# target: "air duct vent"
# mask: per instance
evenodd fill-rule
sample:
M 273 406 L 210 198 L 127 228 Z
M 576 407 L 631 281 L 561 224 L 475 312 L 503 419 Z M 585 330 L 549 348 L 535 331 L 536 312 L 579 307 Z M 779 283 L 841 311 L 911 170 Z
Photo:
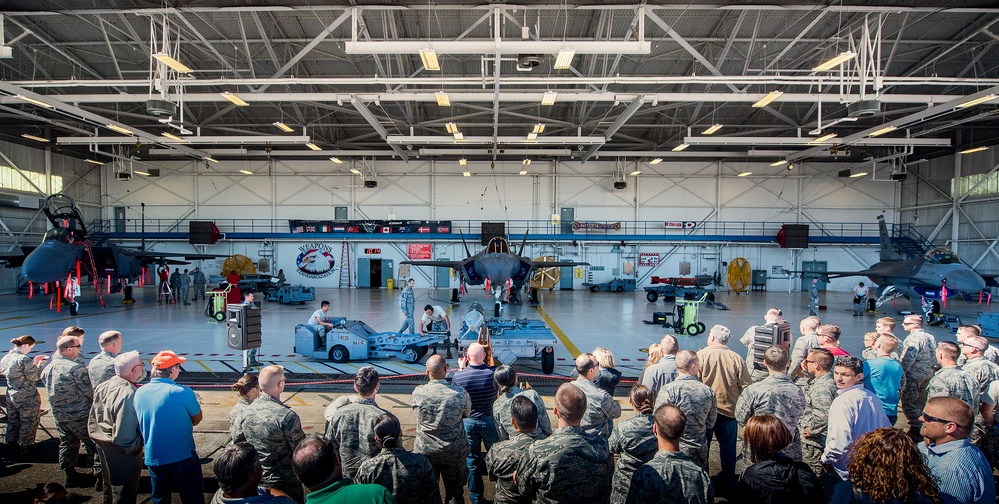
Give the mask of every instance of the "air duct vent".
M 527 72 L 540 65 L 544 60 L 542 56 L 538 55 L 519 55 L 517 65 L 517 70 Z
M 616 190 L 620 190 L 628 188 L 627 187 L 627 183 L 624 181 L 615 181 L 613 184 L 613 188 Z
M 850 104 L 848 107 L 848 113 L 849 117 L 857 118 L 873 116 L 881 111 L 881 102 L 878 100 L 863 100 Z
M 177 108 L 175 104 L 166 100 L 152 99 L 147 101 L 146 108 L 146 112 L 154 116 L 171 116 L 175 114 Z
M 376 188 L 377 186 L 377 181 L 373 180 L 368 180 L 364 181 L 364 187 L 367 188 Z

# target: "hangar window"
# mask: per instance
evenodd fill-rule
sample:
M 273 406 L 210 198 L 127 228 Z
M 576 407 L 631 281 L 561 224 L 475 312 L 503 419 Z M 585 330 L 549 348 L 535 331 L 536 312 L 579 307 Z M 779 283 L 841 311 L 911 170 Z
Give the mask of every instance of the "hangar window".
M 36 194 L 40 194 L 36 187 L 44 193 L 46 186 L 45 180 L 46 176 L 42 173 L 35 172 L 24 170 L 19 171 L 9 166 L 0 166 L 0 189 L 4 189 Z M 61 192 L 63 187 L 63 178 L 54 174 L 51 178 L 51 193 L 53 194 Z
M 952 184 L 952 197 L 956 198 L 966 194 L 971 197 L 976 196 L 983 196 L 999 193 L 999 172 L 965 175 L 959 179 L 959 183 Z

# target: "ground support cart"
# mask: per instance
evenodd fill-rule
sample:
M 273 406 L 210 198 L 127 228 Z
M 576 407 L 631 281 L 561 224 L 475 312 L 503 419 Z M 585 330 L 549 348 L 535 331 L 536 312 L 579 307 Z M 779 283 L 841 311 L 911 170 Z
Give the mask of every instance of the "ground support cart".
M 295 353 L 322 360 L 329 360 L 338 363 L 376 359 L 398 358 L 410 363 L 417 363 L 428 351 L 429 347 L 438 343 L 437 335 L 402 334 L 391 332 L 377 332 L 365 323 L 358 320 L 348 320 L 342 317 L 333 317 L 329 320 L 335 325 L 322 336 L 314 326 L 300 324 L 295 326 Z
M 517 358 L 528 358 L 540 361 L 544 374 L 551 374 L 554 370 L 555 359 L 554 348 L 558 340 L 551 330 L 542 320 L 520 319 L 496 319 L 486 320 L 481 305 L 473 303 L 468 313 L 462 317 L 462 325 L 460 334 L 457 340 L 459 355 L 482 337 L 489 342 L 494 358 L 505 364 L 512 364 Z

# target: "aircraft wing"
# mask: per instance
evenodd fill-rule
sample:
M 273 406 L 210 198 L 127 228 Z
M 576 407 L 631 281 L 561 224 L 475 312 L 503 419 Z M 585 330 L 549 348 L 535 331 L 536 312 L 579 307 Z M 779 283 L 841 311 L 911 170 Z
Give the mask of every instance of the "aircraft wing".
M 160 259 L 180 258 L 184 260 L 210 259 L 230 257 L 227 255 L 188 253 L 178 253 L 156 252 L 131 249 L 121 249 L 122 253 L 136 257 L 155 260 Z M 170 264 L 186 264 L 178 261 Z
M 459 269 L 461 266 L 463 261 L 445 261 L 423 260 L 413 261 L 407 260 L 405 261 L 401 261 L 400 264 L 407 264 L 417 266 L 446 267 L 455 269 Z
M 0 264 L 11 268 L 20 266 L 27 254 L 22 252 L 9 251 L 11 252 L 0 252 Z
M 559 261 L 532 261 L 532 267 L 535 268 L 563 267 L 586 266 L 589 266 L 589 263 L 585 262 Z

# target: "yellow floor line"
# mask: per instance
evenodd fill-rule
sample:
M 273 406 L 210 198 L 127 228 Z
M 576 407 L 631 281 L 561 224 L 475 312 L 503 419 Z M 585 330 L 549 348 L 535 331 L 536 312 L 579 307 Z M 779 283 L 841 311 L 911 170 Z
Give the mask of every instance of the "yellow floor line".
M 294 363 L 314 373 L 319 374 L 325 374 L 322 372 L 314 369 L 308 366 L 307 366 L 301 362 L 296 362 Z
M 538 312 L 542 317 L 549 327 L 566 348 L 574 359 L 582 353 L 578 349 L 562 330 L 554 322 L 543 309 L 539 304 L 536 308 Z
M 195 360 L 194 362 L 195 362 L 205 369 L 207 371 L 210 373 L 215 374 L 215 372 L 199 360 Z

